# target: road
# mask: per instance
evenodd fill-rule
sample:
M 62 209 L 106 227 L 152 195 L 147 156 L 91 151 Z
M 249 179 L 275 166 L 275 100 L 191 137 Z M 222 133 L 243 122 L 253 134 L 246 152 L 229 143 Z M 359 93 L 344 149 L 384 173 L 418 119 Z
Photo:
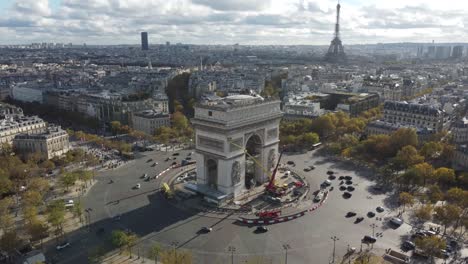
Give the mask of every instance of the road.
M 230 260 L 229 245 L 236 248 L 234 256 L 235 264 L 255 256 L 265 256 L 272 259 L 274 263 L 283 263 L 285 252 L 282 245 L 287 244 L 292 248 L 288 250 L 288 263 L 327 263 L 331 260 L 333 244 L 332 235 L 340 238 L 336 242 L 336 256 L 340 257 L 344 255 L 348 246 L 360 248 L 360 240 L 363 236 L 372 234 L 371 224 L 376 224 L 375 233 L 382 233 L 374 247 L 382 249 L 397 248 L 403 236 L 410 231 L 411 227 L 405 224 L 396 230 L 390 228 L 387 224 L 388 218 L 396 213 L 388 209 L 387 196 L 382 194 L 372 194 L 368 191 L 372 183 L 367 180 L 370 173 L 364 170 L 357 170 L 340 162 L 332 161 L 310 152 L 298 155 L 284 155 L 284 161 L 292 160 L 297 164 L 293 169 L 301 173 L 311 184 L 312 191 L 319 188 L 319 184 L 327 178 L 326 172 L 331 169 L 338 175 L 348 175 L 353 177 L 353 184 L 356 189 L 350 199 L 343 199 L 338 188 L 338 180 L 332 181 L 333 190 L 330 194 L 324 206 L 294 221 L 269 226 L 269 231 L 262 234 L 254 234 L 254 228 L 236 224 L 230 219 L 203 213 L 195 214 L 174 208 L 159 194 L 157 188 L 165 178 L 144 182 L 139 178 L 145 173 L 152 176 L 165 169 L 170 164 L 163 161 L 172 152 L 151 152 L 116 170 L 104 172 L 98 177 L 99 181 L 90 191 L 83 201 L 87 208 L 94 210 L 90 213 L 93 231 L 102 226 L 107 230 L 106 235 L 98 236 L 94 233 L 77 233 L 74 245 L 59 255 L 60 263 L 85 263 L 88 251 L 83 249 L 92 249 L 94 245 L 105 244 L 111 230 L 118 228 L 129 229 L 139 235 L 142 239 L 139 245 L 141 252 L 145 252 L 154 242 L 169 247 L 174 243 L 179 248 L 191 250 L 196 263 L 223 263 Z M 350 219 L 344 217 L 346 213 L 351 210 L 366 218 L 360 224 L 354 224 L 354 218 Z M 367 211 L 375 211 L 376 206 L 385 206 L 386 212 L 376 215 L 379 219 L 366 217 Z M 207 234 L 197 234 L 202 226 L 213 226 L 213 231 Z M 310 172 L 303 172 L 304 167 L 313 165 L 317 168 Z M 118 214 L 122 214 L 121 221 L 112 221 L 112 217 Z M 137 190 L 131 188 L 141 182 L 141 189 Z M 188 151 L 180 151 L 179 161 Z M 155 161 L 160 162 L 155 168 L 149 167 Z M 115 183 L 109 184 L 109 179 L 113 179 Z M 153 162 L 146 162 L 151 157 Z

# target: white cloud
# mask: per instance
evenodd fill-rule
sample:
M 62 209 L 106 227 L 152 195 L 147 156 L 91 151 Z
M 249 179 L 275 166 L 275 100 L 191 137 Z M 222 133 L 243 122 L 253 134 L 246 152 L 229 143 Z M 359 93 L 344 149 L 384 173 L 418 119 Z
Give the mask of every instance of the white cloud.
M 52 11 L 47 0 L 16 0 L 0 20 L 0 29 L 2 33 L 2 43 L 26 43 L 31 41 L 107 43 L 139 43 L 139 31 L 149 31 L 151 43 L 162 43 L 166 41 L 196 43 L 317 44 L 328 44 L 333 34 L 336 0 L 62 0 L 60 6 Z M 366 43 L 406 41 L 468 41 L 468 2 L 456 0 L 437 1 L 433 0 L 365 0 L 342 0 L 342 36 L 344 44 L 367 42 Z

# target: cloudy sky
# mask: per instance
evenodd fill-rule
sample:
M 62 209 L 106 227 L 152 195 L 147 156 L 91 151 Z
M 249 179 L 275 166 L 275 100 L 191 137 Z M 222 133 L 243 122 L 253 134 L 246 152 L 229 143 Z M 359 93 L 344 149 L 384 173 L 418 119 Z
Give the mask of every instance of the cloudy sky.
M 320 45 L 329 43 L 333 34 L 336 0 L 0 0 L 0 44 L 24 44 L 34 42 L 66 42 L 96 44 L 139 44 L 139 31 L 148 31 L 150 43 L 178 42 L 200 44 L 305 44 Z M 468 42 L 468 0 L 342 0 L 342 37 L 344 44 L 374 43 L 383 42 L 429 42 L 433 40 L 437 42 Z

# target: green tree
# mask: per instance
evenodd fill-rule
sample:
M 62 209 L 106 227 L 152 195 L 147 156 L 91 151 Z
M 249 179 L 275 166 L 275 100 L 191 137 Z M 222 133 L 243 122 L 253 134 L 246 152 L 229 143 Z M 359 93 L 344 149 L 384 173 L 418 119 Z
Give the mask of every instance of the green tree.
M 60 181 L 62 185 L 66 188 L 66 191 L 68 191 L 70 186 L 71 187 L 74 186 L 75 183 L 77 179 L 77 177 L 76 173 L 70 172 L 66 172 L 60 177 Z
M 84 208 L 83 210 L 83 206 L 81 202 L 82 201 L 78 201 L 74 203 L 72 212 L 74 216 L 75 217 L 79 219 L 80 223 L 82 223 L 83 217 L 82 219 Z
M 442 151 L 443 151 L 443 147 L 441 143 L 432 141 L 424 143 L 424 144 L 421 149 L 420 152 L 421 155 L 424 156 L 425 160 L 430 160 L 436 158 L 440 156 Z
M 5 198 L 0 200 L 0 229 L 4 231 L 5 232 L 10 229 L 11 229 L 14 223 L 14 219 L 10 211 L 10 207 L 14 204 L 13 198 L 7 197 Z
M 192 264 L 192 256 L 190 252 L 181 250 L 171 249 L 173 250 L 168 250 L 162 251 L 160 256 L 161 258 L 161 262 L 165 264 Z
M 23 217 L 27 224 L 28 222 L 29 224 L 37 220 L 38 210 L 37 212 L 37 207 L 33 206 L 26 206 L 23 210 Z
M 187 118 L 180 112 L 175 112 L 172 116 L 172 122 L 175 129 L 180 132 L 185 130 L 188 126 L 189 123 Z
M 2 234 L 0 238 L 0 250 L 8 253 L 9 254 L 15 252 L 20 245 L 21 241 L 18 235 L 13 229 Z
M 446 198 L 448 202 L 459 205 L 463 205 L 465 200 L 466 200 L 467 192 L 460 188 L 456 187 L 449 189 L 446 194 Z
M 319 142 L 319 138 L 318 134 L 311 132 L 304 134 L 302 138 L 303 144 L 307 144 L 305 145 L 310 146 Z
M 394 132 L 390 135 L 390 143 L 393 148 L 395 152 L 401 149 L 406 146 L 418 147 L 418 137 L 415 130 L 410 128 L 401 128 Z
M 430 221 L 432 216 L 432 206 L 430 205 L 422 205 L 417 209 L 415 210 L 414 215 L 420 222 L 423 222 Z
M 47 209 L 47 221 L 55 228 L 56 234 L 61 234 L 63 229 L 63 224 L 65 221 L 65 213 L 66 211 L 64 202 L 61 200 L 57 200 L 50 203 Z
M 49 181 L 43 178 L 39 177 L 34 177 L 29 180 L 28 187 L 29 190 L 33 190 L 39 192 L 43 194 L 47 192 L 49 190 L 50 186 Z
M 442 191 L 440 190 L 439 186 L 435 185 L 432 185 L 427 188 L 427 194 L 430 202 L 434 204 L 435 203 L 444 199 L 444 195 Z
M 418 154 L 418 152 L 415 147 L 411 146 L 412 145 L 407 145 L 397 152 L 397 154 L 394 159 L 394 164 L 398 167 L 396 168 L 405 169 L 422 162 L 424 158 Z
M 28 206 L 38 206 L 42 204 L 43 202 L 43 196 L 40 192 L 33 190 L 28 190 L 22 193 L 22 201 L 23 205 Z
M 127 241 L 128 236 L 127 235 L 124 231 L 120 230 L 113 230 L 111 234 L 111 241 L 112 245 L 119 248 L 119 252 L 122 253 L 122 251 L 123 247 L 127 244 L 128 240 Z
M 423 179 L 423 185 L 425 186 L 428 181 L 432 181 L 432 180 L 434 177 L 434 170 L 433 166 L 425 162 L 424 163 L 420 163 L 413 166 L 412 169 L 417 174 L 419 178 Z
M 447 168 L 443 167 L 439 167 L 441 168 L 436 169 L 434 173 L 435 178 L 439 181 L 440 184 L 444 186 L 448 186 L 454 184 L 456 179 L 455 176 L 455 171 L 452 169 Z
M 449 204 L 438 207 L 435 208 L 435 220 L 436 220 L 441 223 L 444 227 L 444 235 L 446 232 L 447 227 L 455 223 L 461 216 L 462 211 L 461 208 L 455 205 L 454 205 Z
M 48 236 L 48 228 L 47 224 L 39 220 L 34 220 L 34 221 L 30 223 L 26 226 L 26 230 L 31 239 L 31 241 L 40 241 L 41 244 L 43 239 Z
M 416 247 L 418 248 L 428 256 L 429 256 L 432 262 L 433 262 L 433 257 L 439 255 L 441 251 L 441 250 L 446 248 L 446 244 L 445 240 L 437 236 L 427 236 L 429 237 L 416 238 L 415 241 Z
M 156 264 L 158 263 L 158 258 L 160 255 L 162 251 L 161 246 L 158 244 L 156 243 L 152 245 L 150 249 L 149 256 L 150 259 L 154 259 Z
M 2 196 L 5 194 L 7 194 L 13 190 L 13 182 L 9 179 L 9 175 L 8 174 L 5 170 L 1 169 L 0 170 L 0 196 Z
M 118 121 L 111 121 L 110 124 L 112 133 L 115 135 L 119 134 L 121 132 L 122 124 Z
M 413 195 L 407 192 L 401 192 L 399 195 L 399 202 L 402 207 L 403 205 L 403 213 L 405 210 L 407 205 L 408 206 L 413 206 L 415 201 Z
M 136 234 L 130 233 L 131 234 L 127 234 L 126 243 L 127 250 L 129 253 L 131 259 L 132 257 L 132 250 L 133 248 L 136 244 L 138 240 L 138 238 Z

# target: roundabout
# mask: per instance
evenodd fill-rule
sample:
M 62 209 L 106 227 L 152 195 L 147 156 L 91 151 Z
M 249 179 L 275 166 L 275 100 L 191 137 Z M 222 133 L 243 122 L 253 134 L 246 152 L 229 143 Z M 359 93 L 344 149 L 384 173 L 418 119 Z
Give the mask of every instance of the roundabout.
M 387 220 L 395 214 L 385 202 L 387 196 L 383 194 L 371 194 L 369 190 L 373 184 L 367 179 L 372 172 L 362 169 L 354 168 L 348 164 L 321 156 L 316 151 L 295 155 L 284 155 L 285 162 L 293 159 L 295 166 L 290 170 L 306 180 L 311 189 L 300 204 L 282 209 L 282 215 L 289 217 L 319 205 L 313 202 L 314 193 L 321 189 L 321 185 L 328 177 L 327 171 L 332 169 L 337 176 L 352 176 L 353 185 L 354 191 L 350 199 L 342 199 L 339 179 L 331 180 L 330 190 L 325 203 L 321 207 L 295 218 L 270 225 L 267 232 L 257 233 L 253 224 L 243 223 L 238 219 L 257 219 L 254 213 L 225 210 L 212 210 L 195 207 L 188 208 L 165 198 L 160 187 L 164 183 L 168 183 L 181 173 L 180 168 L 172 169 L 161 174 L 173 161 L 165 162 L 168 157 L 173 157 L 174 152 L 148 152 L 126 165 L 116 170 L 102 172 L 98 177 L 98 182 L 83 199 L 85 206 L 93 209 L 90 217 L 93 228 L 105 227 L 108 232 L 100 238 L 94 237 L 82 242 L 84 247 L 107 243 L 111 229 L 124 229 L 136 233 L 140 238 L 137 248 L 145 253 L 156 243 L 168 248 L 176 242 L 178 248 L 191 251 L 194 259 L 194 263 L 219 263 L 230 261 L 229 247 L 235 247 L 234 262 L 241 263 L 254 257 L 263 256 L 278 264 L 284 260 L 284 244 L 290 245 L 288 252 L 289 263 L 328 263 L 332 253 L 333 242 L 329 237 L 334 236 L 341 238 L 336 243 L 336 256 L 344 256 L 348 245 L 359 248 L 362 236 L 371 234 L 370 224 L 377 224 L 376 232 L 384 234 L 373 247 L 378 250 L 398 246 L 401 236 L 409 232 L 410 228 L 406 223 L 396 230 L 387 227 Z M 82 250 L 71 253 L 64 263 L 77 263 L 84 258 Z M 367 212 L 379 206 L 383 206 L 389 209 L 372 219 L 365 216 Z M 145 173 L 158 177 L 146 182 L 139 178 Z M 175 159 L 179 162 L 192 151 L 180 151 L 180 155 Z M 153 168 L 146 162 L 150 158 L 160 163 Z M 345 218 L 348 211 L 354 211 L 357 215 L 352 218 Z M 207 233 L 199 232 L 204 227 L 210 227 L 212 231 Z M 355 224 L 354 218 L 365 217 L 361 222 Z M 141 183 L 141 189 L 135 190 L 131 188 L 137 184 Z M 305 173 L 304 170 L 312 165 L 316 168 Z M 109 179 L 113 179 L 114 183 L 109 184 Z

